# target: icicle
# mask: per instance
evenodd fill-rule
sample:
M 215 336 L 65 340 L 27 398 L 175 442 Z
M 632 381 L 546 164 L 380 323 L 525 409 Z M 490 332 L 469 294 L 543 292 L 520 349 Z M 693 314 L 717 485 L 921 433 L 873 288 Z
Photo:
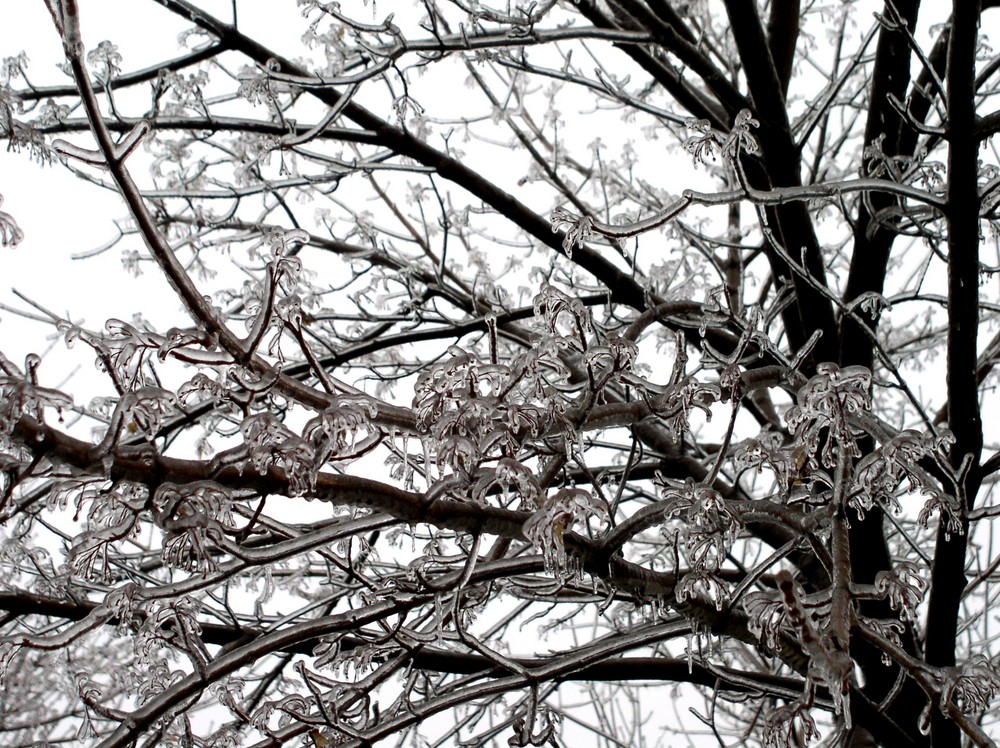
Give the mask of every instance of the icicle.
M 403 467 L 403 475 L 404 487 L 408 490 L 413 489 L 413 474 L 409 456 L 408 447 L 409 433 L 404 433 L 402 437 Z

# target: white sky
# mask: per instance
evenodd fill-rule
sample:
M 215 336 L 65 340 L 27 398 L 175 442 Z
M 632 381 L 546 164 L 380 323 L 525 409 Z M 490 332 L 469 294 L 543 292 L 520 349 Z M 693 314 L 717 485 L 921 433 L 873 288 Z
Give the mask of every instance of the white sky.
M 143 248 L 135 235 L 101 255 L 74 262 L 73 255 L 90 253 L 117 237 L 115 222 L 127 218 L 125 206 L 116 194 L 79 180 L 60 165 L 42 168 L 24 153 L 10 154 L 0 149 L 0 192 L 4 197 L 3 209 L 15 217 L 26 237 L 17 249 L 0 248 L 0 303 L 20 309 L 31 308 L 13 293 L 13 288 L 57 314 L 96 330 L 111 316 L 128 320 L 138 310 L 160 330 L 187 324 L 189 320 L 163 278 L 148 262 L 140 278 L 132 278 L 122 267 L 122 250 Z M 186 27 L 152 1 L 80 0 L 84 42 L 89 50 L 106 38 L 118 45 L 124 72 L 139 69 L 179 54 L 177 34 Z M 63 84 L 70 79 L 56 67 L 63 59 L 61 45 L 42 1 L 19 2 L 17 21 L 0 24 L 0 57 L 14 56 L 23 49 L 29 56 L 28 74 L 34 85 Z M 300 36 L 306 25 L 295 0 L 278 0 L 264 4 L 241 2 L 239 26 L 292 57 L 302 51 Z M 44 352 L 53 329 L 28 322 L 0 308 L 0 349 L 19 363 L 28 352 Z M 77 367 L 90 365 L 93 355 L 79 350 L 66 351 L 61 342 L 55 342 L 40 372 L 44 383 L 56 387 Z M 346 0 L 345 10 L 381 19 L 391 10 L 402 12 L 418 6 L 416 2 L 378 3 Z M 951 3 L 936 0 L 924 3 L 918 38 L 926 43 L 930 28 L 943 20 Z M 198 5 L 226 20 L 231 18 L 231 0 L 202 0 Z M 862 6 L 879 7 L 875 0 L 862 0 L 855 18 L 863 34 L 873 18 Z M 670 168 L 672 180 L 677 181 L 680 168 L 688 172 L 691 165 L 685 154 L 685 163 Z M 78 380 L 74 384 L 78 402 L 86 402 L 95 392 L 81 392 Z M 91 141 L 88 134 L 73 139 L 85 146 Z M 134 170 L 141 179 L 144 167 L 136 163 Z
M 150 301 L 158 298 L 168 305 L 169 326 L 187 322 L 175 317 L 180 305 L 172 299 L 165 281 L 148 264 L 142 277 L 133 280 L 121 267 L 122 249 L 142 249 L 137 238 L 99 256 L 73 262 L 71 256 L 96 250 L 117 236 L 116 222 L 128 217 L 125 205 L 117 195 L 76 178 L 61 165 L 41 168 L 26 152 L 10 153 L 0 148 L 0 193 L 4 198 L 3 209 L 15 217 L 26 238 L 16 249 L 0 249 L 0 302 L 24 310 L 27 305 L 12 293 L 12 287 L 58 314 L 72 316 L 77 322 L 83 314 L 89 327 L 102 328 L 105 319 L 139 311 L 153 319 L 158 311 Z M 140 69 L 182 53 L 176 37 L 186 26 L 154 3 L 138 1 L 80 0 L 84 42 L 89 50 L 107 38 L 118 46 L 124 72 Z M 18 3 L 16 22 L 10 13 L 0 27 L 0 58 L 14 56 L 23 50 L 29 57 L 28 75 L 35 86 L 66 84 L 70 79 L 56 66 L 63 61 L 62 47 L 42 0 Z M 293 0 L 267 4 L 271 13 L 241 15 L 240 24 L 246 30 L 294 50 L 305 24 Z M 40 329 L 0 309 L 0 348 L 16 359 L 39 346 Z M 231 19 L 231 3 L 227 0 L 203 0 L 197 4 L 224 19 Z M 289 18 L 287 29 L 274 26 L 273 17 Z M 84 145 L 93 140 L 86 136 L 72 139 Z
M 3 209 L 15 217 L 26 237 L 17 249 L 0 248 L 0 303 L 20 309 L 31 308 L 13 293 L 12 288 L 62 316 L 93 329 L 101 329 L 109 317 L 128 319 L 138 310 L 160 330 L 187 324 L 189 320 L 160 274 L 147 262 L 142 277 L 132 278 L 122 267 L 122 250 L 144 248 L 135 236 L 98 256 L 74 262 L 72 255 L 89 253 L 117 237 L 115 222 L 126 218 L 126 209 L 117 195 L 77 179 L 60 165 L 42 168 L 24 153 L 11 154 L 0 149 L 0 192 L 4 197 Z M 177 34 L 186 27 L 152 1 L 80 0 L 84 41 L 89 50 L 106 38 L 118 45 L 124 72 L 140 69 L 179 53 Z M 42 0 L 19 3 L 17 21 L 0 24 L 0 57 L 12 56 L 24 49 L 30 58 L 28 72 L 34 85 L 62 84 L 70 79 L 56 67 L 63 59 L 61 45 Z M 268 3 L 246 2 L 240 3 L 240 27 L 293 57 L 302 50 L 300 36 L 306 24 L 294 0 L 277 0 Z M 53 329 L 28 322 L 0 308 L 0 349 L 19 363 L 28 352 L 44 352 Z M 94 356 L 81 350 L 66 351 L 61 342 L 55 342 L 41 369 L 42 382 L 55 387 L 77 367 L 88 367 Z M 399 13 L 418 6 L 417 2 L 377 3 L 347 0 L 344 9 L 381 19 L 392 9 Z M 951 2 L 936 0 L 924 3 L 917 37 L 926 44 L 931 28 L 944 19 Z M 862 34 L 873 20 L 870 11 L 880 6 L 875 0 L 862 0 L 855 18 Z M 231 19 L 231 0 L 203 0 L 198 4 L 223 19 Z M 97 392 L 80 391 L 80 381 L 74 382 L 78 402 L 84 403 Z M 689 171 L 690 163 L 684 155 L 685 163 L 671 167 L 671 179 L 678 181 L 678 169 Z M 994 10 L 985 15 L 995 23 L 1000 14 Z M 74 140 L 86 146 L 90 139 L 85 134 Z M 134 170 L 141 179 L 144 166 L 136 164 Z

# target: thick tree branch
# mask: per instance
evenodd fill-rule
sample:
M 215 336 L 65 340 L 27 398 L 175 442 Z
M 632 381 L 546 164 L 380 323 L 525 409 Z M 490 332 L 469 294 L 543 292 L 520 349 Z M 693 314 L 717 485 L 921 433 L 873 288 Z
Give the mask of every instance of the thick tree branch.
M 952 461 L 962 484 L 957 486 L 962 515 L 960 534 L 939 525 L 932 575 L 927 621 L 926 658 L 931 665 L 948 666 L 955 664 L 959 607 L 966 580 L 965 573 L 968 525 L 965 513 L 973 507 L 979 486 L 979 465 L 983 436 L 976 375 L 979 304 L 978 142 L 975 136 L 975 53 L 981 8 L 979 0 L 955 0 L 953 10 L 946 77 L 948 101 L 948 180 L 947 187 L 949 328 L 947 346 L 948 426 L 957 438 L 952 448 Z M 938 711 L 933 718 L 932 739 L 935 745 L 959 745 L 958 729 L 953 721 Z

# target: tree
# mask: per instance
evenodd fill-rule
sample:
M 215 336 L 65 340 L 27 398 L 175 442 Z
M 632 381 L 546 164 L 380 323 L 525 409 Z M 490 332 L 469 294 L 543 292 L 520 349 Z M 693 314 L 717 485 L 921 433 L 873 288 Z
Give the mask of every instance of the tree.
M 991 109 L 1000 59 L 977 34 L 994 1 L 954 0 L 949 9 L 896 0 L 865 9 L 857 2 L 602 0 L 515 2 L 320 3 L 227 5 L 221 16 L 190 0 L 135 2 L 150 35 L 184 25 L 179 55 L 136 69 L 99 33 L 107 17 L 74 0 L 45 0 L 71 81 L 41 85 L 13 49 L 0 70 L 0 126 L 10 148 L 74 171 L 91 191 L 112 190 L 128 208 L 117 244 L 127 271 L 160 273 L 175 299 L 155 309 L 172 320 L 161 328 L 132 308 L 97 328 L 34 303 L 17 330 L 40 320 L 101 373 L 67 380 L 48 355 L 0 356 L 0 661 L 3 744 L 266 746 L 669 744 L 774 745 L 992 745 L 1000 730 L 990 706 L 1000 688 L 994 605 L 999 558 L 994 485 L 1000 457 L 984 438 L 983 414 L 996 406 L 997 300 L 992 300 L 1000 160 L 993 139 L 1000 117 Z M 0 212 L 0 240 L 14 247 L 24 238 L 14 213 Z M 278 29 L 302 34 L 300 48 L 269 41 Z

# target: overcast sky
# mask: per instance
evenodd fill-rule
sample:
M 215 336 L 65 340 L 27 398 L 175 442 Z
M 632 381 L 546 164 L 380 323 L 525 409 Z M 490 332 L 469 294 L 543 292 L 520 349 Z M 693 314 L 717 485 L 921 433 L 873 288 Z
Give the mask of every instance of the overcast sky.
M 3 209 L 15 217 L 26 236 L 18 249 L 0 249 L 0 303 L 26 310 L 29 306 L 12 292 L 12 287 L 55 312 L 99 329 L 108 317 L 121 317 L 139 309 L 151 320 L 167 326 L 182 324 L 179 304 L 171 296 L 164 280 L 150 266 L 140 279 L 131 279 L 122 267 L 122 250 L 142 248 L 135 237 L 96 257 L 73 262 L 72 255 L 89 254 L 116 237 L 115 221 L 126 218 L 126 209 L 116 194 L 80 181 L 60 165 L 42 168 L 24 153 L 10 154 L 0 149 L 0 192 L 4 197 Z M 118 45 L 124 72 L 139 69 L 179 53 L 177 35 L 184 27 L 154 3 L 141 0 L 126 3 L 103 0 L 80 0 L 84 42 L 89 50 L 106 38 Z M 34 85 L 61 84 L 70 79 L 56 67 L 63 59 L 61 45 L 42 0 L 18 3 L 17 21 L 0 24 L 0 57 L 11 57 L 24 50 L 29 58 L 28 76 Z M 241 3 L 239 23 L 243 29 L 293 56 L 302 52 L 299 40 L 305 24 L 294 0 L 266 3 Z M 17 360 L 30 351 L 38 351 L 41 336 L 52 331 L 22 322 L 6 310 L 0 309 L 0 349 Z M 926 43 L 931 26 L 944 20 L 949 2 L 924 3 L 918 38 Z M 391 10 L 406 11 L 401 7 L 350 0 L 344 7 L 353 11 L 360 8 L 380 19 Z M 231 20 L 230 0 L 204 0 L 198 4 L 222 18 Z M 856 17 L 866 28 L 873 16 L 861 12 Z M 90 136 L 81 136 L 77 142 L 87 145 Z M 872 0 L 863 0 L 873 8 L 880 6 Z M 286 23 L 274 24 L 274 18 L 286 19 Z

